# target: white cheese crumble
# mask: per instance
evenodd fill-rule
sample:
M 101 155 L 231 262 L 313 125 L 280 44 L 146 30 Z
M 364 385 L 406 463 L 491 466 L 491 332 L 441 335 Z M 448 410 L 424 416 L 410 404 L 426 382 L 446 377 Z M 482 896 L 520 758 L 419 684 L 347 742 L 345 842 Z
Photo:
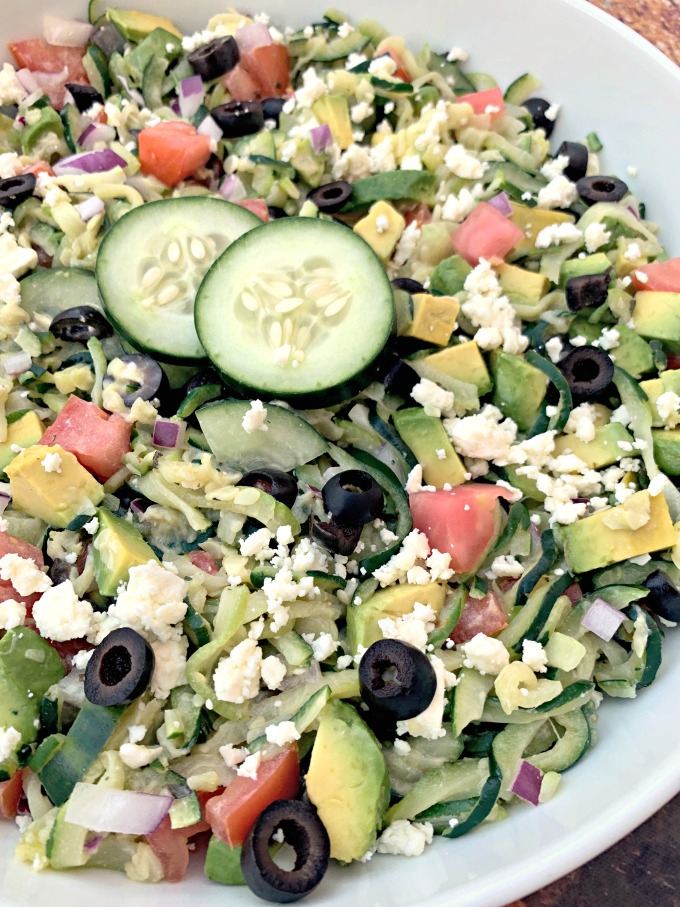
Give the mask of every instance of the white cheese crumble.
M 424 851 L 426 846 L 432 842 L 434 833 L 433 826 L 428 822 L 419 823 L 406 820 L 395 820 L 382 833 L 377 842 L 377 849 L 378 853 L 408 856 L 420 856 Z
M 406 578 L 408 571 L 415 567 L 419 559 L 424 561 L 430 555 L 430 547 L 426 536 L 417 529 L 413 529 L 404 539 L 400 549 L 387 563 L 375 570 L 373 575 L 379 582 L 382 588 Z
M 405 170 L 423 170 L 423 164 L 419 155 L 415 154 L 416 155 L 407 155 L 402 158 L 400 165 L 400 169 Z
M 487 163 L 480 160 L 461 144 L 454 144 L 447 151 L 444 158 L 444 165 L 456 176 L 466 179 L 480 179 L 484 174 L 488 167 Z
M 242 426 L 245 432 L 249 434 L 259 431 L 268 432 L 268 427 L 265 423 L 267 416 L 267 410 L 263 405 L 262 400 L 253 400 L 248 411 L 244 415 L 242 421 Z
M 411 391 L 411 397 L 424 408 L 426 414 L 430 416 L 438 417 L 445 413 L 451 413 L 454 407 L 454 393 L 446 390 L 436 383 L 426 378 L 421 378 Z
M 550 159 L 543 164 L 539 172 L 550 181 L 559 176 L 562 176 L 569 162 L 568 156 L 564 155 L 559 155 L 554 158 Z
M 513 555 L 499 555 L 493 561 L 490 570 L 487 575 L 490 579 L 507 577 L 514 578 L 520 577 L 525 570 Z
M 155 641 L 151 643 L 155 658 L 155 664 L 150 689 L 155 698 L 160 699 L 168 698 L 173 688 L 186 684 L 186 669 L 188 642 L 187 638 L 183 636 L 179 639 L 170 639 L 162 641 Z
M 656 401 L 656 408 L 661 421 L 669 428 L 675 428 L 680 422 L 680 396 L 672 391 L 666 391 L 659 396 Z
M 637 260 L 641 258 L 642 254 L 639 244 L 636 242 L 629 242 L 625 252 L 624 253 L 623 258 L 628 261 L 633 261 Z
M 536 237 L 534 246 L 538 249 L 545 249 L 554 246 L 579 241 L 583 239 L 583 235 L 579 229 L 573 224 L 568 222 L 563 222 L 548 225 L 541 230 Z
M 452 193 L 447 196 L 441 208 L 441 219 L 458 223 L 467 217 L 476 205 L 476 198 L 468 188 L 464 188 L 456 195 Z
M 461 418 L 444 419 L 444 427 L 455 448 L 459 454 L 473 459 L 492 460 L 499 465 L 506 465 L 512 461 L 511 447 L 515 441 L 517 433 L 517 426 L 510 418 L 503 419 L 502 411 L 487 403 L 479 413 Z
M 603 246 L 607 244 L 611 238 L 611 233 L 606 229 L 602 223 L 592 223 L 584 230 L 584 237 L 586 249 L 589 253 L 593 253 Z
M 561 338 L 556 336 L 549 339 L 545 344 L 545 348 L 551 361 L 555 363 L 559 362 L 563 353 L 563 344 Z
M 446 732 L 442 725 L 444 710 L 446 702 L 446 690 L 455 686 L 457 682 L 456 676 L 452 673 L 447 671 L 441 659 L 435 655 L 430 655 L 429 659 L 435 672 L 437 683 L 434 695 L 428 707 L 421 713 L 410 719 L 397 722 L 397 734 L 401 736 L 405 734 L 432 740 L 438 739 L 445 736 Z
M 436 614 L 430 605 L 416 602 L 412 612 L 393 618 L 383 618 L 378 621 L 378 625 L 385 639 L 396 639 L 410 644 L 424 652 L 427 643 L 428 637 L 435 627 Z
M 26 606 L 22 602 L 18 602 L 13 599 L 8 599 L 0 603 L 0 630 L 8 631 L 24 624 L 27 612 Z
M 461 48 L 456 46 L 451 49 L 447 54 L 446 59 L 450 62 L 467 62 L 469 59 L 469 54 L 465 50 Z
M 547 670 L 547 656 L 543 647 L 539 642 L 531 640 L 524 639 L 522 643 L 522 661 L 536 673 L 545 673 Z
M 163 754 L 163 749 L 161 746 L 153 747 L 149 747 L 130 742 L 121 744 L 119 750 L 119 754 L 122 762 L 131 769 L 138 769 L 148 765 Z
M 241 764 L 242 764 L 249 754 L 249 750 L 245 747 L 236 747 L 232 744 L 227 744 L 220 747 L 219 752 L 228 768 L 235 769 Z
M 0 105 L 9 105 L 18 104 L 26 98 L 28 94 L 16 76 L 16 71 L 11 64 L 5 63 L 0 71 Z
M 332 167 L 333 179 L 344 179 L 353 182 L 371 175 L 371 158 L 367 150 L 363 146 L 353 143 L 342 153 Z
M 17 750 L 22 740 L 22 736 L 13 726 L 6 728 L 0 726 L 0 763 L 7 761 Z
M 504 644 L 498 639 L 479 633 L 461 647 L 465 655 L 464 666 L 477 669 L 482 674 L 489 674 L 496 675 L 509 664 L 509 653 Z
M 338 640 L 334 639 L 332 635 L 326 632 L 316 637 L 314 633 L 302 633 L 303 639 L 311 646 L 314 659 L 318 662 L 326 661 L 336 650 L 339 644 Z
M 550 180 L 547 186 L 541 188 L 538 193 L 537 200 L 538 207 L 546 209 L 563 208 L 567 208 L 576 200 L 578 193 L 575 184 L 563 175 L 559 175 Z
M 595 438 L 596 424 L 595 425 L 597 413 L 593 404 L 587 403 L 583 403 L 573 409 L 565 426 L 564 432 L 574 434 L 577 438 L 585 443 L 591 442 Z
M 265 560 L 275 552 L 269 547 L 273 537 L 270 531 L 266 527 L 262 527 L 239 541 L 239 546 L 240 554 L 245 557 L 254 557 L 259 560 Z
M 237 775 L 248 778 L 252 780 L 257 780 L 257 775 L 261 760 L 261 752 L 258 751 L 247 756 L 239 766 L 237 770 Z
M 33 618 L 41 635 L 54 641 L 64 641 L 85 637 L 90 633 L 94 611 L 89 601 L 79 599 L 70 580 L 66 581 L 47 589 L 33 607 Z
M 284 747 L 288 744 L 300 739 L 300 733 L 297 729 L 293 721 L 283 721 L 274 725 L 270 725 L 266 728 L 265 735 L 268 742 L 280 747 Z
M 286 665 L 278 656 L 270 655 L 262 660 L 261 671 L 262 682 L 271 690 L 279 689 L 281 683 L 286 675 Z
M 90 534 L 93 535 L 98 531 L 99 525 L 99 521 L 97 517 L 93 517 L 92 519 L 87 522 L 83 525 L 83 529 Z
M 213 676 L 213 684 L 218 699 L 225 702 L 240 704 L 258 695 L 261 674 L 262 652 L 256 640 L 248 638 L 236 645 L 229 655 L 222 658 L 219 662 Z
M 502 347 L 506 353 L 519 354 L 528 347 L 528 339 L 522 335 L 521 327 L 514 310 L 507 297 L 503 295 L 501 285 L 495 272 L 488 261 L 481 259 L 479 263 L 466 278 L 464 288 L 468 296 L 462 307 L 462 312 L 478 330 L 473 337 L 479 347 L 486 350 Z
M 58 452 L 54 452 L 46 455 L 41 462 L 42 467 L 46 473 L 61 473 L 62 459 Z
M 45 592 L 52 585 L 52 581 L 41 569 L 37 567 L 34 560 L 9 553 L 0 558 L 0 578 L 5 582 L 9 581 L 17 592 L 22 596 Z
M 95 623 L 101 623 L 94 641 L 99 642 L 109 631 L 117 626 L 128 626 L 143 634 L 149 634 L 161 641 L 181 637 L 181 628 L 175 626 L 185 617 L 187 606 L 184 600 L 189 586 L 185 580 L 153 561 L 130 568 L 127 586 L 121 589 L 115 602 L 104 615 L 95 615 Z

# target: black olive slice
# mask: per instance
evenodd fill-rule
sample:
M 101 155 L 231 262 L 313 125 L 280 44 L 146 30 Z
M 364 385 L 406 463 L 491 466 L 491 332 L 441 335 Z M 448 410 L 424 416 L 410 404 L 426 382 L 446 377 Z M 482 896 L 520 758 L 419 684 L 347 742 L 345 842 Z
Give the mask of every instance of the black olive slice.
M 581 401 L 593 399 L 601 395 L 610 385 L 614 375 L 614 364 L 605 351 L 592 346 L 582 346 L 574 349 L 559 363 L 559 367 L 563 372 L 575 399 Z
M 301 899 L 311 892 L 320 882 L 328 869 L 330 858 L 330 840 L 326 830 L 313 807 L 305 802 L 294 800 L 278 800 L 266 807 L 255 822 L 243 843 L 241 855 L 241 867 L 246 885 L 260 898 L 277 903 L 290 903 Z M 295 862 L 292 870 L 284 869 L 275 862 L 269 848 L 277 842 L 285 843 L 295 851 Z
M 576 188 L 581 198 L 590 205 L 600 202 L 617 202 L 624 198 L 629 189 L 625 182 L 613 176 L 599 175 L 595 176 L 585 176 L 577 181 Z
M 360 538 L 362 530 L 362 525 L 339 525 L 334 520 L 324 521 L 313 519 L 310 532 L 313 540 L 335 554 L 349 557 L 354 551 Z
M 549 101 L 539 97 L 529 98 L 523 105 L 529 113 L 533 122 L 534 128 L 541 128 L 545 131 L 546 139 L 550 137 L 554 129 L 555 124 L 554 120 L 545 115 L 552 105 Z
M 113 336 L 113 329 L 102 313 L 91 306 L 78 306 L 63 311 L 56 315 L 50 326 L 51 333 L 60 340 L 71 342 L 87 343 L 91 338 L 95 337 L 101 340 Z
M 571 311 L 579 311 L 585 308 L 602 306 L 606 301 L 609 289 L 610 275 L 610 269 L 599 274 L 577 276 L 568 280 L 565 288 L 567 305 Z
M 395 357 L 386 375 L 384 375 L 383 382 L 385 389 L 388 393 L 395 394 L 408 400 L 413 389 L 420 381 L 420 377 L 414 369 L 407 362 L 400 358 Z
M 266 98 L 261 101 L 265 120 L 274 120 L 278 129 L 280 115 L 284 105 L 286 102 L 286 98 Z
M 437 683 L 435 671 L 428 657 L 416 647 L 396 639 L 382 639 L 372 644 L 363 655 L 359 667 L 359 679 L 361 696 L 369 708 L 388 713 L 398 720 L 406 720 L 420 714 L 428 708 L 435 694 Z
M 231 71 L 239 61 L 240 56 L 237 42 L 232 36 L 228 36 L 215 39 L 207 44 L 200 46 L 188 56 L 188 61 L 196 73 L 201 76 L 204 81 L 211 81 Z
M 79 112 L 84 113 L 92 107 L 94 103 L 104 104 L 104 98 L 97 90 L 90 85 L 69 82 L 65 83 L 65 87 L 70 93 L 73 99 L 75 105 Z
M 349 199 L 352 193 L 352 188 L 350 183 L 342 180 L 338 180 L 318 187 L 308 194 L 308 199 L 322 212 L 328 214 L 332 214 L 341 210 Z
M 232 101 L 215 107 L 211 111 L 211 115 L 222 131 L 225 138 L 234 138 L 253 134 L 258 132 L 264 128 L 264 122 L 265 118 L 261 101 Z
M 34 174 L 24 174 L 16 176 L 0 179 L 0 206 L 9 209 L 13 209 L 32 196 L 36 185 L 36 178 Z
M 278 206 L 268 206 L 268 211 L 270 219 L 273 220 L 281 219 L 289 216 L 284 209 Z
M 394 289 L 401 290 L 411 294 L 416 294 L 426 292 L 423 284 L 411 278 L 405 277 L 399 277 L 393 279 L 391 282 Z
M 127 407 L 131 407 L 136 399 L 150 400 L 158 396 L 161 386 L 165 383 L 163 370 L 157 361 L 145 354 L 127 354 L 118 358 L 127 365 L 126 376 L 123 380 L 109 372 L 104 376 L 104 386 L 114 384 Z
M 258 488 L 290 508 L 295 504 L 298 487 L 295 479 L 287 473 L 275 468 L 263 468 L 250 471 L 243 475 L 238 484 Z
M 84 690 L 86 698 L 95 705 L 107 706 L 126 705 L 138 698 L 147 688 L 151 679 L 155 663 L 155 657 L 151 646 L 141 635 L 131 628 L 124 627 L 111 631 L 95 649 L 85 671 Z
M 380 516 L 383 505 L 383 495 L 379 485 L 370 474 L 362 470 L 345 470 L 327 481 L 322 490 L 324 507 L 331 515 L 336 524 L 353 526 L 364 524 Z
M 669 621 L 680 622 L 680 592 L 673 584 L 666 573 L 661 570 L 654 570 L 642 584 L 649 590 L 649 595 L 641 602 L 655 614 Z
M 587 147 L 581 143 L 565 141 L 560 146 L 557 152 L 557 156 L 567 156 L 568 162 L 563 172 L 567 178 L 575 182 L 585 176 L 588 164 L 588 159 L 589 155 Z

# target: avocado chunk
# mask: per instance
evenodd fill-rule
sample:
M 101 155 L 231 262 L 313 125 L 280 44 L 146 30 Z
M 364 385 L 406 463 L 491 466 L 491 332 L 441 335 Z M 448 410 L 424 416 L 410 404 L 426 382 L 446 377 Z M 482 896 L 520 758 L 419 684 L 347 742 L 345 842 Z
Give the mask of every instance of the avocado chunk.
M 49 446 L 37 444 L 24 450 L 4 469 L 9 478 L 14 507 L 55 527 L 65 528 L 77 517 L 83 515 L 93 515 L 104 494 L 103 486 L 79 463 L 75 456 L 58 445 Z M 58 454 L 60 461 L 58 471 L 47 472 L 43 464 L 45 458 L 52 454 Z
M 109 8 L 106 12 L 107 19 L 114 24 L 126 40 L 137 42 L 142 40 L 157 28 L 163 29 L 181 39 L 182 35 L 176 25 L 169 19 L 165 17 L 134 10 L 125 10 L 113 8 Z
M 652 434 L 654 451 L 654 455 L 658 466 L 666 475 L 672 476 L 676 476 L 680 475 L 680 429 L 664 430 L 653 429 Z
M 465 482 L 465 467 L 450 442 L 440 418 L 427 415 L 419 406 L 398 411 L 393 417 L 394 425 L 405 444 L 410 448 L 422 466 L 425 483 L 440 488 L 445 484 L 458 485 Z
M 680 395 L 680 370 L 676 369 L 670 369 L 661 372 L 658 378 L 640 382 L 640 387 L 647 395 L 652 412 L 654 426 L 659 426 L 663 425 L 663 421 L 659 415 L 656 404 L 659 397 L 666 392 L 671 391 Z
M 635 305 L 632 318 L 634 329 L 641 337 L 663 341 L 674 353 L 680 352 L 680 293 L 649 291 L 641 291 L 636 294 Z
M 550 300 L 542 304 L 542 299 L 546 296 L 549 290 L 549 281 L 547 276 L 504 262 L 494 268 L 498 275 L 501 288 L 520 318 L 530 321 L 537 321 L 548 306 Z
M 447 589 L 446 585 L 435 583 L 420 585 L 404 583 L 380 590 L 362 603 L 350 606 L 347 613 L 347 629 L 348 643 L 352 652 L 357 653 L 360 646 L 367 648 L 374 642 L 384 637 L 377 622 L 384 618 L 396 618 L 412 612 L 416 603 L 427 604 L 438 614 L 442 609 Z
M 95 575 L 100 592 L 107 596 L 114 596 L 120 584 L 128 581 L 130 568 L 158 560 L 150 547 L 144 540 L 139 532 L 132 524 L 121 518 L 114 515 L 105 508 L 98 508 L 97 513 L 99 526 L 93 541 Z
M 312 104 L 312 112 L 320 124 L 328 124 L 333 140 L 342 150 L 346 150 L 353 143 L 352 126 L 347 98 L 339 94 L 325 94 Z
M 404 332 L 404 336 L 413 337 L 440 346 L 446 346 L 456 325 L 456 320 L 461 307 L 455 297 L 447 296 L 434 296 L 427 293 L 417 293 L 412 296 L 413 314 L 412 321 Z
M 491 353 L 490 362 L 494 385 L 494 391 L 492 401 L 505 415 L 513 420 L 521 431 L 526 431 L 531 428 L 538 415 L 547 390 L 547 377 L 538 369 L 520 357 L 496 350 Z
M 340 701 L 332 701 L 322 710 L 306 779 L 307 793 L 329 835 L 331 847 L 331 857 L 346 863 L 361 858 L 374 844 L 389 803 L 390 785 L 385 761 L 378 741 L 365 723 L 351 706 Z
M 452 255 L 437 264 L 430 277 L 430 290 L 445 295 L 453 295 L 463 290 L 465 281 L 472 270 L 471 266 L 460 255 Z
M 585 462 L 590 469 L 599 469 L 614 464 L 622 454 L 622 449 L 618 442 L 632 444 L 634 439 L 620 423 L 613 422 L 595 429 L 595 436 L 591 442 L 583 442 L 574 434 L 558 436 L 555 440 L 555 457 L 568 452 L 575 455 Z M 639 455 L 639 451 L 633 450 L 628 456 Z
M 354 231 L 368 243 L 381 260 L 386 261 L 390 258 L 403 232 L 405 225 L 405 219 L 393 206 L 384 201 L 379 201 L 372 205 L 365 217 L 358 221 L 354 227 Z
M 578 258 L 570 259 L 563 263 L 560 270 L 560 286 L 564 287 L 569 280 L 576 277 L 594 275 L 603 273 L 611 267 L 611 263 L 607 256 L 603 253 L 599 252 L 594 254 L 588 255 L 582 259 Z
M 622 505 L 597 513 L 566 526 L 562 530 L 566 559 L 571 571 L 575 573 L 583 573 L 626 560 L 630 558 L 668 548 L 676 544 L 676 535 L 666 501 L 662 494 L 651 496 L 648 491 L 640 491 L 633 495 Z M 610 528 L 610 524 L 626 511 L 630 513 L 647 511 L 649 519 L 637 529 Z
M 524 232 L 525 238 L 515 247 L 514 252 L 518 256 L 535 251 L 535 240 L 542 229 L 553 224 L 568 223 L 574 223 L 574 217 L 563 212 L 545 209 L 533 208 L 511 201 L 512 214 L 509 219 Z
M 477 344 L 473 339 L 444 349 L 422 358 L 422 362 L 457 380 L 473 384 L 478 388 L 479 397 L 491 392 L 492 384 L 487 366 Z
M 33 630 L 27 627 L 17 627 L 7 632 L 0 642 L 0 727 L 7 728 L 13 727 L 21 736 L 21 744 L 31 743 L 37 738 L 37 730 L 34 723 L 39 716 L 40 701 L 50 687 L 64 676 L 65 672 L 63 664 L 55 649 L 51 646 Z M 4 763 L 0 763 L 0 770 L 12 775 L 16 760 L 11 758 Z
M 0 470 L 4 471 L 6 466 L 13 460 L 16 454 L 12 447 L 17 446 L 26 448 L 38 443 L 45 431 L 42 423 L 35 412 L 29 410 L 17 420 L 9 423 L 7 427 L 7 439 L 0 444 Z

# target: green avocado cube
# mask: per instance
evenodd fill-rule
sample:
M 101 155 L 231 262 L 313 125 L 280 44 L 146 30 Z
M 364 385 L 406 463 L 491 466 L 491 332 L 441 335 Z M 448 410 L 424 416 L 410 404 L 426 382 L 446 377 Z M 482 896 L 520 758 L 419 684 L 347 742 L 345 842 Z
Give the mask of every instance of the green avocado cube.
M 130 568 L 158 560 L 153 551 L 133 525 L 102 507 L 97 510 L 99 525 L 93 541 L 95 575 L 99 591 L 105 596 L 114 596 L 120 584 L 128 581 Z

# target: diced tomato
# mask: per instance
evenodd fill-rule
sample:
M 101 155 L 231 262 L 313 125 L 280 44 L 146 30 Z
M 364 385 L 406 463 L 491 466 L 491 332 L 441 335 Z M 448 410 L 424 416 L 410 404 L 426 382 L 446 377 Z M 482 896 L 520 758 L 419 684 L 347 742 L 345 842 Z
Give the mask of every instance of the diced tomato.
M 22 792 L 22 779 L 23 773 L 19 769 L 8 781 L 0 782 L 0 819 L 15 819 Z
M 206 573 L 213 575 L 217 574 L 219 570 L 213 558 L 208 552 L 198 549 L 193 551 L 189 554 L 189 558 L 193 565 Z
M 574 583 L 567 588 L 564 593 L 569 599 L 572 605 L 578 603 L 582 599 L 583 595 L 583 591 L 578 583 Z
M 44 161 L 40 161 L 25 167 L 21 170 L 21 174 L 32 174 L 37 177 L 43 173 L 51 177 L 54 177 L 54 171 L 48 163 Z
M 37 73 L 62 74 L 61 79 L 46 81 L 44 87 L 53 105 L 58 108 L 62 107 L 65 91 L 65 83 L 70 82 L 88 84 L 88 79 L 83 64 L 83 49 L 78 47 L 69 47 L 47 44 L 43 38 L 34 38 L 10 43 L 8 46 L 19 68 L 26 68 Z
M 253 199 L 247 199 L 236 202 L 235 204 L 245 208 L 255 214 L 264 222 L 269 222 L 269 213 L 267 204 L 265 200 L 261 198 L 255 198 Z
M 47 639 L 52 648 L 58 653 L 65 667 L 68 674 L 73 667 L 73 660 L 76 654 L 83 650 L 89 651 L 95 647 L 84 638 L 80 638 L 61 642 Z
M 453 233 L 451 239 L 453 250 L 473 266 L 477 265 L 482 258 L 491 262 L 502 261 L 505 257 L 524 237 L 522 229 L 506 218 L 496 208 L 485 202 L 480 202 Z
M 664 262 L 655 262 L 645 265 L 633 270 L 632 275 L 633 283 L 636 290 L 643 290 L 680 293 L 680 256 Z M 646 281 L 637 276 L 641 273 L 646 277 Z
M 432 212 L 429 206 L 422 202 L 415 207 L 403 212 L 404 219 L 407 227 L 412 223 L 414 223 L 420 228 L 431 221 L 432 217 Z
M 191 176 L 208 162 L 211 152 L 209 137 L 197 133 L 196 129 L 188 123 L 172 121 L 145 128 L 138 135 L 139 158 L 142 171 L 157 178 L 166 185 L 170 187 L 177 185 L 180 181 Z
M 666 369 L 671 370 L 680 369 L 680 356 L 671 354 L 667 356 L 667 360 Z
M 167 814 L 161 823 L 155 831 L 146 836 L 147 841 L 162 866 L 165 880 L 171 882 L 178 882 L 183 880 L 186 874 L 189 862 L 189 852 L 186 833 L 186 829 L 172 829 L 169 816 Z
M 54 422 L 47 430 L 43 436 L 40 443 L 48 446 L 58 444 L 65 450 L 73 454 L 84 467 L 98 477 L 107 480 L 121 467 L 123 455 L 130 450 L 131 425 L 121 416 L 108 414 L 96 405 L 72 394 Z
M 294 799 L 299 791 L 299 760 L 297 746 L 293 744 L 276 755 L 260 764 L 255 780 L 246 777 L 238 776 L 229 784 L 222 794 L 209 800 L 206 805 L 206 819 L 210 823 L 213 833 L 233 847 L 242 844 L 256 819 L 267 806 L 278 799 Z
M 502 606 L 493 593 L 489 593 L 483 597 L 478 599 L 468 597 L 466 601 L 460 618 L 449 637 L 457 644 L 465 643 L 479 633 L 491 636 L 499 632 L 507 626 L 507 619 Z
M 259 100 L 263 98 L 263 94 L 258 81 L 239 63 L 228 73 L 224 76 L 223 81 L 233 99 L 236 100 Z
M 393 49 L 388 49 L 387 52 L 394 61 L 396 65 L 396 68 L 393 74 L 393 77 L 404 82 L 411 82 L 412 80 L 401 59 L 397 53 Z
M 471 483 L 457 486 L 451 490 L 422 491 L 411 494 L 409 500 L 414 526 L 426 535 L 431 547 L 451 555 L 451 568 L 457 573 L 466 573 L 475 568 L 482 560 L 489 546 L 498 534 L 498 497 L 510 499 L 513 494 L 501 486 Z
M 498 87 L 458 96 L 455 103 L 460 103 L 465 102 L 471 105 L 475 114 L 483 114 L 488 112 L 492 120 L 501 116 L 504 111 L 504 102 L 502 90 Z
M 286 45 L 273 43 L 254 48 L 246 53 L 240 55 L 240 65 L 250 76 L 259 88 L 262 97 L 279 97 L 287 92 L 290 86 L 290 61 Z

